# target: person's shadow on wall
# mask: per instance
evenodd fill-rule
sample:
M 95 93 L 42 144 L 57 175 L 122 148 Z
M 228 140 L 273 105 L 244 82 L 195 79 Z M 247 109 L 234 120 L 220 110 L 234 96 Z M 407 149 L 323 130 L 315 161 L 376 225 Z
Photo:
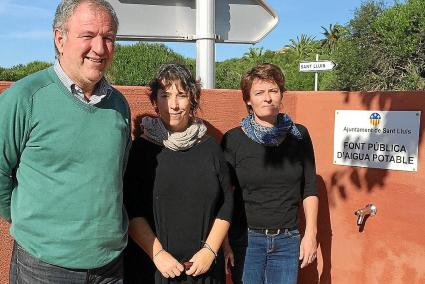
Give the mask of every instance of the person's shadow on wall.
M 332 235 L 332 229 L 331 224 L 328 198 L 326 184 L 321 176 L 317 175 L 317 186 L 319 194 L 318 226 L 318 231 L 317 236 L 318 244 L 321 255 L 317 256 L 322 258 L 323 266 L 322 272 L 319 277 L 318 265 L 317 260 L 308 266 L 300 270 L 298 281 L 299 284 L 321 283 L 332 284 L 331 275 L 331 263 Z M 300 214 L 300 228 L 303 234 L 305 228 L 305 220 L 303 210 Z

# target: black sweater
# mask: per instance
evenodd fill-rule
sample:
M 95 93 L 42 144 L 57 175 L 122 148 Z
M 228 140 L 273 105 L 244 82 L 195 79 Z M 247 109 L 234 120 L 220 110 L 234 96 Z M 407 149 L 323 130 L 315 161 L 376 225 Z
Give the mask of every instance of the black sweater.
M 144 217 L 148 220 L 165 250 L 172 254 L 180 262 L 188 261 L 203 245 L 200 241 L 205 241 L 215 218 L 231 221 L 233 205 L 233 192 L 231 188 L 230 177 L 225 159 L 219 144 L 209 136 L 206 140 L 185 151 L 173 151 L 162 146 L 157 145 L 142 138 L 135 139 L 132 146 L 124 182 L 124 193 L 125 203 L 130 219 L 136 217 Z M 183 276 L 172 279 L 165 279 L 157 272 L 155 283 L 224 283 L 224 272 L 222 264 L 222 257 L 220 253 L 217 265 L 212 266 L 208 272 L 198 277 Z M 143 264 L 128 260 L 125 267 L 128 283 L 136 283 L 130 281 Z M 142 250 L 133 247 L 131 251 L 127 250 L 127 255 L 133 255 Z M 139 280 L 144 283 L 148 281 Z
M 222 143 L 226 158 L 234 173 L 234 183 L 241 190 L 244 204 L 235 203 L 235 213 L 232 223 L 234 229 L 242 231 L 245 222 L 242 210 L 246 210 L 246 221 L 249 228 L 292 228 L 297 226 L 297 215 L 300 201 L 309 196 L 317 196 L 314 152 L 308 130 L 303 126 L 297 123 L 297 127 L 301 133 L 302 139 L 300 140 L 289 134 L 279 146 L 266 146 L 256 143 L 247 136 L 239 126 L 229 131 L 224 135 Z M 235 194 L 235 201 L 242 199 Z

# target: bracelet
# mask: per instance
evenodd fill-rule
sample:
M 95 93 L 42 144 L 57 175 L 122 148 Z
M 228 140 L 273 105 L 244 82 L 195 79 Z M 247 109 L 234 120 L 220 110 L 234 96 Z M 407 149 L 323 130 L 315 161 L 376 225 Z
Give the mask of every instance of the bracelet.
M 163 248 L 161 249 L 154 255 L 153 254 L 152 260 L 162 252 L 166 250 Z
M 216 259 L 217 258 L 217 254 L 211 247 L 207 242 L 202 241 L 201 244 L 202 242 L 203 246 L 202 248 L 206 248 L 207 249 L 214 254 L 214 258 Z

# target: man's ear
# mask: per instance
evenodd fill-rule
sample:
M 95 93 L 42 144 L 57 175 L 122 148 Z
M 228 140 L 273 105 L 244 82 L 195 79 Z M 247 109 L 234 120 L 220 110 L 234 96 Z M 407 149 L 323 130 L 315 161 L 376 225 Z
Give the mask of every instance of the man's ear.
M 63 47 L 65 39 L 64 33 L 58 29 L 55 29 L 54 32 L 54 39 L 55 45 L 58 51 L 61 56 L 63 52 Z

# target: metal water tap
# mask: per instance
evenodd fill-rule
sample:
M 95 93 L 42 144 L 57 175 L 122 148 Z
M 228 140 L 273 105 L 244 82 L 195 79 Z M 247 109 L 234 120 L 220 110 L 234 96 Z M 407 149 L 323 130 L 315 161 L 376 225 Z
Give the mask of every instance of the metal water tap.
M 357 220 L 357 225 L 360 226 L 361 226 L 363 222 L 366 215 L 374 216 L 377 212 L 377 207 L 373 204 L 369 204 L 362 208 L 357 210 L 353 213 L 358 217 Z

